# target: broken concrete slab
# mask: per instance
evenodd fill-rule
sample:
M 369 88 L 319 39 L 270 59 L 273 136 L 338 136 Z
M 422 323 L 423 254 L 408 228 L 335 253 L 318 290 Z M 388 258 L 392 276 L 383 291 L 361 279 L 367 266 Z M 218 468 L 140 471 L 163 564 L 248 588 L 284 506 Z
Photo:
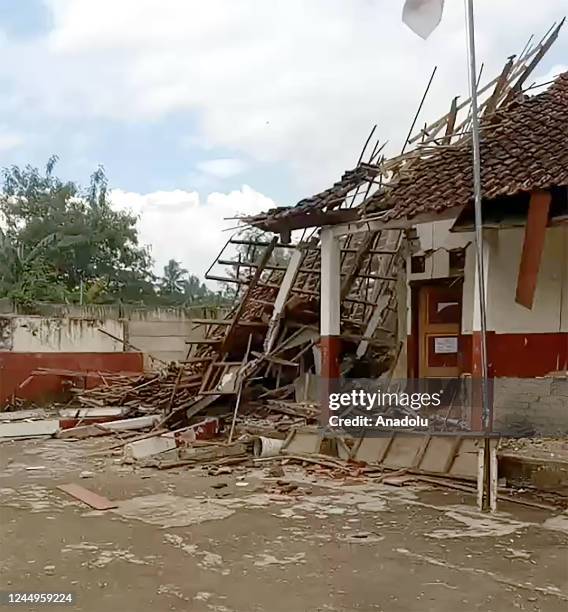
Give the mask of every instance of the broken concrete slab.
M 124 448 L 124 457 L 130 459 L 141 459 L 165 452 L 167 451 L 177 449 L 177 444 L 175 438 L 172 436 L 163 435 L 136 441 L 125 445 Z
M 119 420 L 100 424 L 101 428 L 111 431 L 127 431 L 152 427 L 158 423 L 161 419 L 161 415 L 149 415 L 145 416 Z
M 101 425 L 84 425 L 61 430 L 58 432 L 56 437 L 60 439 L 81 439 L 98 436 L 110 435 L 111 431 L 109 430 L 104 430 Z
M 40 409 L 36 410 L 19 410 L 7 412 L 0 412 L 0 421 L 10 421 L 8 422 L 32 419 L 36 420 L 40 419 L 44 419 L 48 416 L 45 410 Z
M 108 435 L 114 432 L 130 431 L 152 427 L 160 421 L 160 415 L 149 415 L 147 416 L 137 417 L 101 423 L 79 426 L 66 429 L 60 431 L 57 437 L 61 439 L 71 438 L 80 439 L 97 436 Z
M 58 432 L 60 428 L 60 422 L 56 419 L 50 419 L 38 421 L 22 422 L 0 423 L 0 439 L 12 439 L 36 437 L 48 436 L 52 436 Z
M 131 408 L 120 406 L 112 406 L 110 407 L 97 407 L 75 408 L 64 408 L 59 410 L 59 414 L 62 418 L 69 419 L 81 418 L 82 419 L 90 419 L 114 417 L 120 417 L 126 415 Z

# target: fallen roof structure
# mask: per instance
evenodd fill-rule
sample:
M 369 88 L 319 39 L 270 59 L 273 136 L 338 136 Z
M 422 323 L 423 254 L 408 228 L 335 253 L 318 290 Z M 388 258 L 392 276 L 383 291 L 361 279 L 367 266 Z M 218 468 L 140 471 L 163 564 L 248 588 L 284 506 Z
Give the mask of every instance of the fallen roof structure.
M 448 113 L 407 138 L 403 151 L 400 155 L 387 159 L 379 155 L 382 149 L 375 145 L 367 163 L 360 161 L 356 168 L 345 173 L 341 180 L 319 194 L 302 200 L 292 207 L 278 207 L 257 215 L 241 218 L 247 223 L 262 230 L 286 234 L 292 230 L 318 226 L 329 226 L 356 221 L 381 211 L 383 220 L 416 216 L 422 209 L 416 208 L 416 197 L 425 198 L 424 211 L 447 209 L 448 190 L 457 182 L 460 189 L 451 191 L 462 205 L 472 199 L 471 150 L 469 136 L 471 121 L 470 99 L 465 100 L 459 104 L 454 97 Z M 532 168 L 525 163 L 534 153 L 535 138 L 539 143 L 544 130 L 548 130 L 551 122 L 564 134 L 567 128 L 562 122 L 563 112 L 554 106 L 564 101 L 566 86 L 559 83 L 553 90 L 531 98 L 525 95 L 523 88 L 540 61 L 557 38 L 565 20 L 555 23 L 536 45 L 528 43 L 519 57 L 511 56 L 498 76 L 479 88 L 478 93 L 482 100 L 479 111 L 482 118 L 482 160 L 484 188 L 488 188 L 487 197 L 506 194 L 531 182 L 536 186 L 549 184 L 553 173 L 556 180 L 566 176 L 562 139 L 558 139 L 538 176 L 528 179 Z M 362 192 L 364 196 L 359 206 L 353 207 L 354 201 Z M 497 179 L 507 167 L 506 181 Z M 419 174 L 422 178 L 419 185 L 414 181 Z M 514 157 L 520 162 L 512 167 Z
M 393 434 L 380 440 L 360 438 L 350 446 L 334 434 L 336 458 L 324 453 L 325 433 L 315 427 L 321 414 L 320 390 L 311 383 L 318 374 L 330 379 L 330 355 L 337 349 L 325 341 L 332 336 L 341 343 L 335 376 L 380 378 L 389 382 L 396 366 L 407 324 L 405 299 L 399 301 L 400 283 L 406 289 L 406 266 L 413 233 L 410 229 L 422 213 L 438 217 L 444 210 L 467 209 L 472 200 L 468 101 L 458 104 L 454 97 L 448 114 L 406 139 L 414 148 L 386 160 L 378 141 L 368 153 L 373 129 L 355 166 L 333 186 L 291 208 L 279 208 L 243 220 L 249 225 L 281 235 L 267 240 L 231 238 L 226 246 L 248 246 L 248 255 L 231 260 L 221 251 L 206 278 L 237 285 L 236 303 L 224 319 L 193 321 L 205 331 L 202 339 L 188 343 L 187 358 L 156 373 L 107 376 L 105 387 L 75 391 L 74 412 L 59 415 L 74 422 L 61 438 L 87 437 L 152 428 L 150 432 L 130 437 L 107 449 L 123 448 L 131 460 L 144 460 L 158 455 L 161 469 L 208 462 L 225 465 L 247 461 L 247 435 L 277 435 L 270 443 L 290 459 L 348 471 L 340 458 L 395 468 L 464 476 L 460 460 L 468 459 L 467 478 L 476 478 L 479 434 L 434 438 L 432 429 L 407 438 Z M 568 74 L 561 75 L 549 90 L 530 98 L 522 93 L 523 84 L 558 34 L 562 21 L 537 45 L 526 48 L 517 60 L 510 58 L 500 75 L 479 91 L 488 95 L 483 103 L 482 146 L 484 195 L 489 200 L 568 184 L 568 169 L 565 143 L 568 138 Z M 444 416 L 431 415 L 437 430 L 464 430 L 463 418 L 450 418 L 451 403 Z M 321 236 L 292 244 L 291 230 L 325 226 Z M 199 449 L 197 442 L 220 435 L 220 416 L 230 419 L 227 440 Z M 123 407 L 114 426 L 100 422 L 100 414 L 92 409 Z M 29 426 L 9 426 L 9 435 L 36 435 Z M 64 426 L 59 418 L 42 436 Z M 404 447 L 405 462 L 392 458 Z M 225 269 L 224 275 L 211 272 L 215 266 Z M 495 447 L 490 461 L 496 466 Z
M 517 97 L 484 118 L 481 124 L 481 173 L 484 201 L 568 184 L 568 151 L 566 147 L 568 134 L 568 71 L 559 76 L 547 90 L 534 96 Z M 403 218 L 412 219 L 418 214 L 432 212 L 437 213 L 450 208 L 470 206 L 473 198 L 472 185 L 471 145 L 466 139 L 456 144 L 427 152 L 414 162 L 411 169 L 387 191 L 376 193 L 362 205 L 366 214 L 384 210 L 383 221 Z

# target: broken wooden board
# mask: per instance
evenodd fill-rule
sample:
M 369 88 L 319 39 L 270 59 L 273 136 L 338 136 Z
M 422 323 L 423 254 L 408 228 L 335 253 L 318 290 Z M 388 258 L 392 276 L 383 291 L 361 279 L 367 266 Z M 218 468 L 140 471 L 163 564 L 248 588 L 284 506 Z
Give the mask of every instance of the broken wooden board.
M 246 454 L 247 448 L 244 443 L 235 443 L 229 446 L 221 445 L 215 445 L 204 447 L 194 447 L 180 448 L 179 453 L 179 459 L 182 460 L 194 462 L 200 462 L 228 457 L 234 457 L 240 455 Z
M 322 434 L 319 430 L 303 429 L 292 429 L 285 440 L 281 450 L 281 454 L 312 454 L 320 452 L 322 441 Z
M 98 510 L 105 510 L 117 508 L 118 504 L 79 485 L 73 483 L 58 485 L 56 488 L 81 501 L 92 508 Z
M 483 444 L 483 435 L 471 434 L 448 435 L 399 433 L 394 432 L 388 436 L 364 438 L 357 442 L 351 453 L 351 459 L 377 465 L 389 469 L 399 469 L 403 468 L 416 473 L 437 474 L 460 479 L 477 480 L 478 451 Z M 496 448 L 498 444 L 498 437 L 490 439 L 491 448 Z

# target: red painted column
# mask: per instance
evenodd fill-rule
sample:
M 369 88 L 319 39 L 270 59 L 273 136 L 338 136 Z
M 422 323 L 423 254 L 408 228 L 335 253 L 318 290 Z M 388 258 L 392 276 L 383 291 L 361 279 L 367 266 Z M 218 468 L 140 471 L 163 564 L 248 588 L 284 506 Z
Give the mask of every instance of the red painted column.
M 472 403 L 470 417 L 470 427 L 472 431 L 480 432 L 483 431 L 483 407 L 482 384 L 482 351 L 481 347 L 482 335 L 480 331 L 472 331 L 472 384 Z

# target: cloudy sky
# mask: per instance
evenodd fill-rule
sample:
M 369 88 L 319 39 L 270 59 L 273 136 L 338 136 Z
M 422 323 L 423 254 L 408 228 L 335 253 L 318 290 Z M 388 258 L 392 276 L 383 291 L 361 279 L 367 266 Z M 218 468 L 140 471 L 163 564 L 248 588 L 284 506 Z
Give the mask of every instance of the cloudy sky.
M 421 121 L 444 114 L 452 96 L 467 93 L 467 82 L 463 0 L 447 0 L 443 22 L 426 43 L 408 30 L 399 20 L 404 0 L 101 0 L 0 0 L 0 165 L 25 164 L 43 165 L 51 153 L 60 155 L 59 173 L 65 178 L 86 182 L 91 171 L 102 163 L 112 184 L 115 206 L 129 207 L 140 215 L 141 240 L 150 245 L 158 268 L 172 256 L 200 275 L 229 235 L 221 230 L 235 224 L 222 218 L 293 202 L 326 187 L 355 162 L 360 148 L 374 122 L 392 152 L 400 147 L 434 64 L 439 67 Z M 566 0 L 541 0 L 537 3 L 514 0 L 476 0 L 478 58 L 485 63 L 484 74 L 491 77 L 501 68 L 507 56 L 519 52 L 532 33 L 539 38 L 566 10 Z M 567 26 L 533 77 L 539 81 L 568 67 L 568 30 Z

